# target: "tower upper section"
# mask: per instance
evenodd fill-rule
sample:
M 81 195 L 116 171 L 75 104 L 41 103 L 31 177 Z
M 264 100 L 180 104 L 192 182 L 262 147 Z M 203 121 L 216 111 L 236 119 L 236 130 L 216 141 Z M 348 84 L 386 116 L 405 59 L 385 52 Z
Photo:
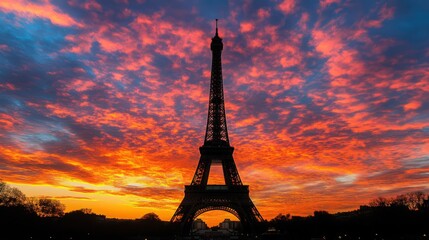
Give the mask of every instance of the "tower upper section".
M 204 142 L 204 146 L 229 146 L 229 142 L 227 128 L 224 100 L 223 84 L 222 71 L 221 54 L 223 49 L 223 44 L 221 39 L 218 34 L 217 19 L 216 20 L 216 31 L 215 35 L 212 39 L 210 47 L 212 52 L 212 63 L 211 74 L 210 89 L 209 102 L 207 124 L 205 138 Z

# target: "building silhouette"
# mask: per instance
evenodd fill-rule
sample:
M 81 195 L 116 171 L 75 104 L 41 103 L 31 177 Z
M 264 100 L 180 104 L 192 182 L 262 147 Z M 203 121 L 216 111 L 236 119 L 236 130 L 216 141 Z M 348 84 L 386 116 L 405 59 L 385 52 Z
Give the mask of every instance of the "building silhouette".
M 241 228 L 241 224 L 240 221 L 233 221 L 229 219 L 224 219 L 224 221 L 218 224 L 220 229 L 225 229 L 231 231 L 235 231 Z
M 209 229 L 207 225 L 202 219 L 199 218 L 195 220 L 192 225 L 192 231 L 196 231 Z

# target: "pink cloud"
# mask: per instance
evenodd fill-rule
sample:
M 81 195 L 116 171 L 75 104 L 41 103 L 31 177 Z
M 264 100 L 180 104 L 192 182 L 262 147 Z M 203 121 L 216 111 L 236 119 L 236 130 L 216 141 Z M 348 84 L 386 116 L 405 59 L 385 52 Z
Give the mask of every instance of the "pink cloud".
M 8 45 L 4 44 L 0 44 L 0 51 L 9 51 L 10 49 Z
M 12 115 L 11 115 L 4 113 L 0 113 L 0 129 L 3 130 L 12 131 L 15 126 L 23 123 L 23 119 L 18 118 Z M 0 136 L 4 135 L 0 133 Z
M 307 23 L 309 19 L 309 14 L 305 12 L 303 13 L 302 13 L 301 17 L 298 24 L 299 24 L 300 28 L 304 31 L 308 30 L 307 29 Z
M 324 8 L 332 4 L 336 3 L 340 3 L 342 1 L 340 0 L 320 0 L 320 4 L 322 8 Z
M 52 23 L 56 25 L 69 27 L 70 26 L 77 26 L 82 27 L 83 25 L 75 20 L 71 17 L 60 10 L 55 6 L 50 3 L 49 0 L 43 0 L 41 4 L 32 3 L 22 0 L 6 0 L 0 2 L 0 9 L 6 12 L 13 12 L 21 16 L 32 18 L 42 18 L 49 19 Z
M 280 62 L 281 66 L 285 68 L 288 67 L 294 66 L 298 64 L 299 62 L 299 60 L 292 55 L 289 56 L 291 57 L 282 57 L 280 60 Z
M 86 1 L 83 6 L 86 10 L 90 10 L 95 9 L 95 10 L 100 11 L 102 10 L 102 6 L 95 0 L 89 0 L 91 1 Z
M 283 13 L 288 14 L 292 13 L 294 11 L 296 4 L 295 0 L 283 0 L 278 6 L 278 7 Z
M 372 19 L 365 19 L 360 22 L 360 24 L 362 27 L 369 28 L 380 28 L 383 22 L 390 19 L 394 16 L 394 11 L 395 11 L 393 7 L 387 7 L 387 5 L 383 5 L 378 14 L 378 18 Z
M 90 80 L 76 79 L 75 79 L 71 82 L 67 82 L 66 84 L 68 92 L 73 90 L 79 92 L 83 92 L 88 90 L 96 86 L 96 84 Z
M 326 56 L 330 56 L 335 54 L 341 49 L 345 46 L 341 39 L 341 36 L 334 36 L 330 35 L 326 32 L 319 30 L 312 30 L 312 35 L 317 52 L 318 51 L 324 55 L 326 58 Z
M 15 84 L 14 86 L 12 83 L 11 83 L 0 83 L 0 90 L 16 90 Z
M 92 0 L 84 1 L 83 2 L 79 0 L 68 0 L 67 3 L 71 6 L 76 7 L 87 10 L 93 10 L 100 11 L 102 10 L 102 6 L 96 0 Z
M 240 32 L 245 33 L 245 32 L 249 32 L 254 30 L 254 25 L 252 23 L 248 22 L 242 22 L 244 23 L 240 23 Z
M 259 9 L 257 13 L 257 14 L 260 19 L 264 19 L 269 17 L 270 15 L 270 11 L 267 9 Z

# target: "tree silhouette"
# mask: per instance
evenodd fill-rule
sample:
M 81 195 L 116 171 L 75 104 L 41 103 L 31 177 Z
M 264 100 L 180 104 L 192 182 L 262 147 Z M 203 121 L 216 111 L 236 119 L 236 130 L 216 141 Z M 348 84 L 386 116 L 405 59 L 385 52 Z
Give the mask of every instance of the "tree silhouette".
M 379 197 L 369 202 L 369 206 L 374 207 L 386 207 L 390 206 L 390 201 L 387 199 L 383 197 Z
M 0 180 L 0 206 L 6 206 L 4 207 L 15 206 L 22 206 L 26 204 L 26 196 L 19 189 L 12 187 L 11 187 L 4 182 Z
M 291 218 L 290 214 L 286 214 L 286 215 L 280 213 L 273 219 L 271 220 L 274 221 L 286 221 L 291 219 Z
M 404 194 L 399 195 L 393 198 L 388 199 L 383 197 L 379 197 L 371 201 L 369 204 L 370 207 L 390 207 L 403 208 L 407 208 L 414 211 L 420 210 L 424 207 L 426 202 L 429 201 L 429 194 L 427 195 L 424 193 L 420 191 L 415 191 L 417 192 L 412 192 Z
M 152 212 L 150 213 L 148 213 L 144 215 L 141 219 L 143 220 L 152 221 L 156 222 L 161 221 L 161 220 L 158 215 Z
M 423 192 L 419 191 L 415 192 L 408 193 L 406 194 L 407 198 L 407 205 L 410 210 L 421 210 L 423 206 L 426 199 L 429 199 L 429 195 L 426 196 Z
M 60 201 L 53 199 L 45 198 L 41 198 L 39 199 L 38 199 L 35 211 L 39 216 L 44 217 L 60 217 L 64 215 L 65 206 Z

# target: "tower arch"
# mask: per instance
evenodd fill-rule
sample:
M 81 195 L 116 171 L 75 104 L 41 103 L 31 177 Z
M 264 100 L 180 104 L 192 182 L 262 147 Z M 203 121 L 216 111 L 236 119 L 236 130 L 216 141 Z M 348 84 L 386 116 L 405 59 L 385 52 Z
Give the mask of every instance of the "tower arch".
M 205 213 L 210 211 L 219 210 L 224 211 L 230 213 L 235 216 L 239 221 L 240 219 L 240 217 L 237 211 L 232 208 L 224 206 L 210 206 L 202 208 L 201 208 L 195 212 L 195 214 L 193 218 L 194 220 L 198 218 L 201 215 Z

